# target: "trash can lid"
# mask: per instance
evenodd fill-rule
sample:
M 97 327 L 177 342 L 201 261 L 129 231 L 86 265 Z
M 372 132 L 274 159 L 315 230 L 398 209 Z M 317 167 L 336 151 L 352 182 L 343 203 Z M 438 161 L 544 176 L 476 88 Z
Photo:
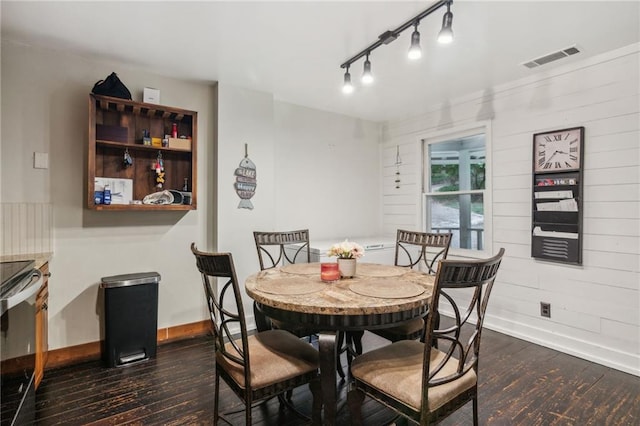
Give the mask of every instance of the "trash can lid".
M 156 272 L 145 272 L 141 273 L 126 274 L 106 277 L 101 278 L 101 288 L 108 288 L 130 286 L 144 284 L 151 284 L 158 283 L 161 278 L 160 274 Z

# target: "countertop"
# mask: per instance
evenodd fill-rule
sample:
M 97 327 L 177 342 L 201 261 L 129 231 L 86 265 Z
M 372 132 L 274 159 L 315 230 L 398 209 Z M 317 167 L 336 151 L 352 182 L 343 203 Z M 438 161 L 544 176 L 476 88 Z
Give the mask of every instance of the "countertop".
M 5 262 L 25 260 L 35 260 L 35 267 L 39 268 L 48 262 L 49 262 L 53 255 L 50 251 L 49 253 L 29 253 L 10 255 L 6 255 L 0 256 L 0 262 Z

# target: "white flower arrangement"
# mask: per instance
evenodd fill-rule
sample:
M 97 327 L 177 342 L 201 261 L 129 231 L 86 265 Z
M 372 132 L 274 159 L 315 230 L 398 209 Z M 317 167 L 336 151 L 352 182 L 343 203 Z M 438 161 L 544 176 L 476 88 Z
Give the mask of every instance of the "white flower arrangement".
M 364 256 L 364 248 L 360 245 L 354 242 L 350 242 L 345 239 L 345 241 L 341 243 L 335 244 L 330 247 L 327 253 L 328 257 L 336 257 L 342 259 L 349 259 L 353 258 L 357 259 Z

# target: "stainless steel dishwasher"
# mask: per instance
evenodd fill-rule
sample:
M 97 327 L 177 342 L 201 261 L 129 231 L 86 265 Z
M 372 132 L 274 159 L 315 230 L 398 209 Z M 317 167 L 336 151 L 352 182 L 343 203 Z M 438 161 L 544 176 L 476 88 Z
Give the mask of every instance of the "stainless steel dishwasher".
M 35 330 L 36 296 L 42 284 L 42 273 L 36 268 L 33 260 L 0 263 L 0 409 L 1 414 L 0 425 L 15 425 L 30 424 L 35 421 L 35 385 L 34 381 L 35 359 Z

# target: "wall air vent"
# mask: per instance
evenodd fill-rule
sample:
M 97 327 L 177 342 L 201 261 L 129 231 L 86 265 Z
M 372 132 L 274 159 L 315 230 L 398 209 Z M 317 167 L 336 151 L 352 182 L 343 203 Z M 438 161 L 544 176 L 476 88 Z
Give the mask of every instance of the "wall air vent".
M 534 59 L 521 64 L 528 68 L 535 68 L 542 65 L 561 59 L 568 56 L 574 55 L 580 52 L 580 51 L 575 45 L 570 47 L 557 51 L 551 53 Z

